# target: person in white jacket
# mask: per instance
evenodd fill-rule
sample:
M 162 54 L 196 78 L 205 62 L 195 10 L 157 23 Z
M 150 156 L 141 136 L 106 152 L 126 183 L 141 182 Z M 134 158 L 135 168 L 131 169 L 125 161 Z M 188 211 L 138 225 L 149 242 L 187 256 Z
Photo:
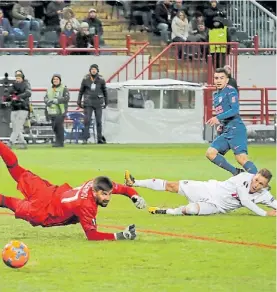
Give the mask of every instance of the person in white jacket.
M 188 37 L 188 32 L 189 26 L 187 17 L 184 11 L 179 11 L 175 17 L 173 18 L 171 26 L 172 28 L 172 32 L 171 37 L 173 42 L 186 42 Z M 182 47 L 184 47 L 181 45 L 179 46 L 178 47 L 178 58 L 181 59 L 182 57 L 182 51 L 184 51 Z
M 176 208 L 162 209 L 155 207 L 150 207 L 149 212 L 153 214 L 184 215 L 209 215 L 223 213 L 245 207 L 260 216 L 276 216 L 277 201 L 270 193 L 268 184 L 272 177 L 270 170 L 263 168 L 256 174 L 252 174 L 244 172 L 232 177 L 225 181 L 215 181 L 217 180 L 202 181 L 184 180 L 172 182 L 160 179 L 152 179 L 138 180 L 133 178 L 129 171 L 125 171 L 125 184 L 134 187 L 143 187 L 159 191 L 166 191 L 179 194 L 186 197 L 189 202 L 187 205 Z M 265 211 L 256 204 L 263 204 L 274 209 Z

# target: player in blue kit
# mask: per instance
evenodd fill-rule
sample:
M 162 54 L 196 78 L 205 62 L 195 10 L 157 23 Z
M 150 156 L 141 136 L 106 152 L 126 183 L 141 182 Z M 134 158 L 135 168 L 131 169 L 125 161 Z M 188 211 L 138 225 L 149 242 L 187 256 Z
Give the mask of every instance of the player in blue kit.
M 258 172 L 256 167 L 253 162 L 249 161 L 247 147 L 247 133 L 246 128 L 239 114 L 239 103 L 237 90 L 228 84 L 228 76 L 226 71 L 222 68 L 217 68 L 214 74 L 214 83 L 217 89 L 213 97 L 213 105 L 217 115 L 208 120 L 207 124 L 211 126 L 219 125 L 218 130 L 220 133 L 212 143 L 206 153 L 206 157 L 212 162 L 222 168 L 230 172 L 234 175 L 236 175 L 245 170 L 236 168 L 227 161 L 224 156 L 231 148 L 238 163 L 248 172 L 254 174 Z

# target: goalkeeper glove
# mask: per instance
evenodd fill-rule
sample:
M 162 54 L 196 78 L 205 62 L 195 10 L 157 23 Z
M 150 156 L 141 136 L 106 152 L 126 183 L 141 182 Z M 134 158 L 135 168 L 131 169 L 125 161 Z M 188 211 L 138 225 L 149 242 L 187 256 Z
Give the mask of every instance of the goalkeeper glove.
M 115 239 L 118 240 L 134 240 L 136 238 L 136 234 L 135 225 L 133 224 L 134 225 L 130 225 L 122 232 L 115 233 Z
M 131 199 L 135 205 L 138 209 L 144 209 L 146 207 L 146 203 L 144 199 L 141 197 L 137 195 L 135 195 L 131 197 Z

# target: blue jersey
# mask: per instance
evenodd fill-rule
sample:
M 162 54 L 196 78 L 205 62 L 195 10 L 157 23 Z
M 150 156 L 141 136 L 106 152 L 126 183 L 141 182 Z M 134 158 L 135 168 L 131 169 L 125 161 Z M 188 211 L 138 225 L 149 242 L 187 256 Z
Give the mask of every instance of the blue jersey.
M 213 98 L 213 105 L 215 109 L 217 119 L 225 126 L 229 127 L 235 124 L 239 123 L 243 123 L 240 116 L 239 111 L 239 106 L 238 93 L 236 89 L 229 85 L 228 84 L 225 88 L 214 93 Z
M 212 147 L 218 150 L 219 153 L 223 155 L 232 149 L 235 155 L 243 153 L 247 153 L 247 135 L 246 128 L 240 116 L 239 111 L 238 91 L 231 86 L 227 85 L 225 88 L 214 93 L 213 98 L 213 103 L 216 113 L 217 118 L 223 126 L 223 130 L 221 134 L 214 140 L 211 146 Z

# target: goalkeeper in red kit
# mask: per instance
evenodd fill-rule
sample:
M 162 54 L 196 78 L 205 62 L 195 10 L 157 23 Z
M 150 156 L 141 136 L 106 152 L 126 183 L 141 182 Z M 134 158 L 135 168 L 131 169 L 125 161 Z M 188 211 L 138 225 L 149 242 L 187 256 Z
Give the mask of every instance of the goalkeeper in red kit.
M 144 200 L 133 188 L 112 182 L 108 177 L 100 176 L 83 184 L 79 187 L 73 188 L 66 183 L 59 186 L 52 184 L 20 166 L 16 156 L 4 143 L 0 142 L 0 155 L 5 163 L 12 177 L 17 183 L 17 189 L 24 195 L 25 199 L 21 199 L 5 196 L 0 193 L 0 207 L 9 209 L 15 213 L 15 218 L 24 220 L 35 226 L 49 227 L 56 226 L 61 226 L 80 223 L 86 235 L 88 240 L 120 240 L 127 239 L 131 240 L 135 239 L 136 235 L 135 225 L 128 226 L 123 232 L 113 233 L 103 233 L 97 231 L 96 218 L 98 206 L 107 207 L 112 194 L 119 194 L 127 196 L 132 200 L 136 207 L 140 209 L 145 208 L 146 205 Z

